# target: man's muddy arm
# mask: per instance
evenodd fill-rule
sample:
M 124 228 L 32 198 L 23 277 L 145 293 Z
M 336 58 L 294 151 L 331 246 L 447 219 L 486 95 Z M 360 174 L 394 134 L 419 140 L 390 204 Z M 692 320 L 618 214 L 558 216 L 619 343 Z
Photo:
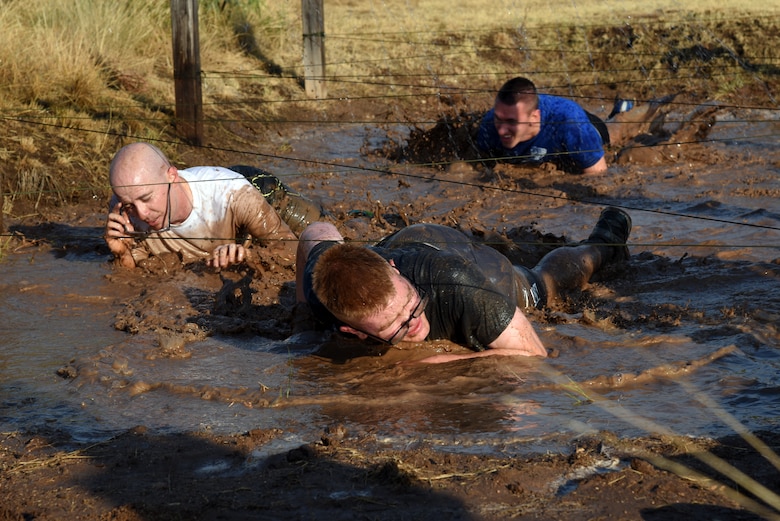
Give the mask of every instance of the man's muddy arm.
M 300 235 L 297 247 L 296 256 L 296 298 L 297 302 L 306 302 L 303 285 L 303 277 L 306 264 L 309 254 L 316 245 L 323 241 L 334 241 L 343 242 L 343 237 L 334 225 L 324 222 L 316 222 L 309 225 Z
M 497 351 L 506 351 L 513 352 L 517 355 L 528 356 L 538 356 L 547 357 L 547 352 L 530 322 L 520 309 L 516 307 L 514 315 L 510 323 L 504 331 L 492 342 L 487 346 L 491 349 L 486 352 Z
M 520 309 L 516 308 L 515 313 L 510 323 L 497 339 L 488 345 L 489 349 L 484 351 L 460 354 L 453 353 L 436 355 L 419 361 L 423 363 L 445 363 L 450 361 L 491 356 L 534 356 L 547 357 L 547 352 L 532 326 Z

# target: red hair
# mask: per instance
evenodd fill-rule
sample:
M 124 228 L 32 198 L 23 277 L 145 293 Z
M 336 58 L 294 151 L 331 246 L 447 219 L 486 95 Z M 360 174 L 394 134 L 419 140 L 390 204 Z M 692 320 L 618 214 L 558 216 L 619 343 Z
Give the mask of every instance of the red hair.
M 376 252 L 366 247 L 347 243 L 333 245 L 319 256 L 312 272 L 313 288 L 321 303 L 333 314 L 344 321 L 360 320 L 383 310 L 395 293 L 392 276 L 392 266 Z

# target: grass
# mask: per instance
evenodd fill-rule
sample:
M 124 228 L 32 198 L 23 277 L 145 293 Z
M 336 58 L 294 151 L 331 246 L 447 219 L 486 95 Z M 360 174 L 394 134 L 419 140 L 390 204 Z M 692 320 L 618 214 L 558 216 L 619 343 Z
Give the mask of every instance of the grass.
M 476 108 L 487 106 L 496 87 L 511 75 L 530 74 L 543 89 L 597 103 L 624 92 L 640 98 L 675 89 L 710 91 L 723 99 L 757 83 L 756 72 L 740 65 L 739 60 L 772 61 L 774 49 L 765 45 L 767 37 L 777 34 L 776 9 L 757 3 L 751 10 L 761 14 L 757 28 L 749 5 L 728 0 L 714 13 L 702 1 L 681 11 L 671 1 L 657 1 L 640 12 L 628 1 L 566 3 L 550 8 L 548 2 L 504 2 L 421 0 L 359 2 L 332 0 L 325 6 L 328 94 L 335 99 L 379 96 L 377 110 L 418 103 L 447 110 L 441 96 L 454 93 Z M 24 200 L 36 206 L 66 204 L 109 196 L 105 173 L 113 152 L 130 140 L 154 140 L 176 160 L 181 151 L 175 129 L 169 4 L 144 0 L 119 3 L 96 0 L 6 2 L 0 14 L 0 109 L 3 113 L 0 152 L 4 174 L 3 194 L 17 206 Z M 322 120 L 336 104 L 306 100 L 301 84 L 300 3 L 259 0 L 210 0 L 200 2 L 200 43 L 206 132 L 229 143 L 225 121 L 265 121 L 283 114 L 314 114 Z M 694 43 L 717 52 L 705 60 L 691 51 Z
M 0 236 L 0 264 L 4 260 L 11 245 L 12 237 L 8 236 L 9 237 Z M 2 220 L 0 220 L 0 225 L 2 225 Z
M 780 496 L 710 451 L 690 451 L 687 446 L 690 441 L 688 437 L 679 435 L 666 426 L 657 423 L 636 413 L 625 407 L 618 401 L 609 399 L 592 388 L 587 392 L 567 375 L 560 373 L 550 366 L 540 364 L 539 369 L 550 381 L 557 384 L 570 397 L 581 396 L 618 418 L 655 436 L 662 436 L 682 453 L 687 453 L 708 467 L 737 485 L 734 487 L 662 455 L 653 452 L 641 450 L 637 455 L 659 468 L 666 470 L 686 479 L 698 482 L 704 487 L 714 490 L 738 504 L 742 508 L 768 520 L 780 520 Z M 697 398 L 704 407 L 735 430 L 743 439 L 776 468 L 780 470 L 780 459 L 776 453 L 742 425 L 710 397 L 682 381 L 688 392 Z M 666 377 L 666 371 L 660 371 Z
M 65 3 L 52 0 L 6 3 L 1 13 L 0 78 L 2 93 L 0 104 L 5 128 L 2 150 L 6 156 L 4 192 L 16 199 L 28 199 L 40 202 L 44 193 L 48 203 L 76 202 L 84 193 L 107 196 L 105 176 L 108 161 L 120 142 L 116 135 L 129 134 L 150 140 L 170 134 L 170 118 L 174 99 L 171 64 L 170 16 L 168 4 L 148 1 L 116 3 L 99 0 L 81 0 Z M 201 51 L 204 62 L 228 68 L 247 61 L 234 41 L 228 15 L 207 7 L 202 14 Z M 206 95 L 221 95 L 229 86 L 218 87 L 206 81 Z M 48 179 L 44 191 L 38 178 Z M 78 186 L 66 188 L 75 178 Z

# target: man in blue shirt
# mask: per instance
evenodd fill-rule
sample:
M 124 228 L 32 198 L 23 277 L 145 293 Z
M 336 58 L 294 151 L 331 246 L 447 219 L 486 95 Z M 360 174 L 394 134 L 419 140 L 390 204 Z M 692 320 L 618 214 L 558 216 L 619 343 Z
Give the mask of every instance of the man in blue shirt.
M 623 140 L 627 130 L 635 135 L 647 129 L 653 121 L 664 116 L 666 112 L 658 110 L 674 97 L 667 97 L 631 111 L 632 104 L 623 100 L 616 102 L 616 117 L 610 120 L 608 125 L 597 117 L 587 112 L 574 101 L 551 95 L 538 94 L 535 85 L 528 79 L 519 77 L 508 81 L 501 88 L 496 97 L 494 106 L 483 118 L 478 132 L 477 145 L 481 152 L 491 158 L 531 164 L 554 162 L 565 170 L 580 173 L 601 173 L 607 169 L 603 145 L 616 144 Z M 613 122 L 621 124 L 616 127 Z

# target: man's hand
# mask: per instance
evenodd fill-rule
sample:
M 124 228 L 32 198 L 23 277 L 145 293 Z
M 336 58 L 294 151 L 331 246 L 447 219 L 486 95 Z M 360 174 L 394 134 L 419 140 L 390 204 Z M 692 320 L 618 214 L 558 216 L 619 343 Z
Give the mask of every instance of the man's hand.
M 135 267 L 135 262 L 131 253 L 134 243 L 134 239 L 127 237 L 127 231 L 133 231 L 134 229 L 130 220 L 119 202 L 112 209 L 108 215 L 105 230 L 105 240 L 110 250 L 120 264 L 126 267 Z
M 245 260 L 248 256 L 248 251 L 243 245 L 232 243 L 231 244 L 221 245 L 214 249 L 212 256 L 207 262 L 208 265 L 216 268 L 225 268 L 231 265 L 239 263 Z

